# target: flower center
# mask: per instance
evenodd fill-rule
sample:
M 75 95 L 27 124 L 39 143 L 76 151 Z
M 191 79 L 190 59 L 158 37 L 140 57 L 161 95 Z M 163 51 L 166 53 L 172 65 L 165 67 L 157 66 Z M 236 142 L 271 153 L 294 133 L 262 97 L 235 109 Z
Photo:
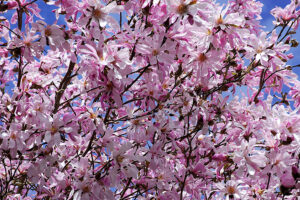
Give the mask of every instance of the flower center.
M 45 30 L 45 36 L 47 37 L 51 36 L 52 32 L 51 32 L 50 28 L 47 27 Z
M 51 129 L 51 133 L 54 134 L 59 130 L 54 126 L 52 126 Z
M 200 62 L 204 62 L 207 58 L 205 54 L 203 53 L 201 53 L 198 57 L 198 61 Z
M 235 187 L 232 186 L 228 186 L 227 189 L 228 194 L 232 195 L 232 194 L 236 193 Z
M 212 32 L 209 28 L 207 31 L 207 35 L 211 35 L 212 33 Z
M 92 15 L 96 18 L 98 19 L 102 17 L 103 13 L 100 9 L 97 9 L 93 10 L 93 11 Z
M 180 4 L 177 8 L 177 10 L 176 10 L 178 14 L 182 15 L 188 12 L 188 5 L 186 5 L 182 3 L 183 4 Z
M 259 195 L 261 195 L 265 192 L 264 191 L 260 189 L 257 191 Z
M 262 47 L 260 45 L 258 49 L 257 50 L 258 55 L 259 54 L 263 52 Z
M 111 91 L 113 88 L 114 87 L 112 82 L 110 81 L 108 81 L 106 86 L 109 91 Z
M 154 49 L 152 52 L 152 54 L 153 56 L 157 56 L 159 54 L 158 50 Z
M 10 137 L 11 139 L 16 140 L 17 138 L 16 134 L 14 133 L 12 133 Z
M 168 87 L 168 86 L 165 82 L 162 86 L 163 89 L 167 89 Z
M 218 25 L 223 24 L 223 19 L 221 15 L 220 15 L 216 22 Z
M 96 114 L 92 113 L 90 113 L 90 118 L 92 119 L 94 119 L 98 116 Z
M 163 180 L 164 178 L 162 174 L 157 177 L 159 181 L 160 180 Z
M 124 159 L 124 157 L 120 155 L 119 154 L 116 158 L 116 159 L 118 163 L 122 163 Z
M 184 106 L 188 106 L 189 104 L 189 102 L 185 100 L 184 99 L 183 104 Z
M 86 187 L 85 185 L 82 189 L 83 193 L 86 193 L 90 192 L 90 189 L 88 185 Z
M 31 46 L 31 41 L 24 41 L 25 47 L 26 45 L 29 49 Z
M 193 5 L 197 3 L 197 0 L 192 0 L 189 4 L 189 5 Z
M 133 124 L 136 126 L 140 124 L 140 121 L 137 119 L 133 121 Z

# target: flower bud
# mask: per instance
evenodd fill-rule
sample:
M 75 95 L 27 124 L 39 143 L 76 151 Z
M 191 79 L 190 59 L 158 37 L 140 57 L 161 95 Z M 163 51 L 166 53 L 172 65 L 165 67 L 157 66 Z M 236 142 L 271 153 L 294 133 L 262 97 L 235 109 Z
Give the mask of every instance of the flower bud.
M 285 173 L 281 176 L 280 181 L 283 187 L 284 186 L 286 188 L 291 188 L 295 186 L 295 180 L 292 175 L 291 173 Z
M 216 161 L 226 161 L 227 160 L 227 156 L 223 154 L 216 154 L 212 156 L 212 159 Z
M 300 171 L 296 166 L 292 166 L 292 175 L 294 179 L 300 178 Z
M 291 45 L 291 47 L 297 47 L 299 45 L 298 41 L 297 41 L 294 39 L 290 41 Z
M 7 9 L 10 10 L 8 9 L 13 9 L 14 8 L 18 5 L 16 1 L 10 1 L 12 2 L 8 2 L 7 5 L 8 6 Z

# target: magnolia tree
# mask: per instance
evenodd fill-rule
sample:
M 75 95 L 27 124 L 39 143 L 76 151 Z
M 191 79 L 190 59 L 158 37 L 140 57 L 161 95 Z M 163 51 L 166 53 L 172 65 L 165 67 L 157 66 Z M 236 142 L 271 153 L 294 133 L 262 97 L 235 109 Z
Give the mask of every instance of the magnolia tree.
M 101 199 L 161 199 L 291 199 L 296 200 L 300 186 L 300 171 L 299 167 L 300 151 L 300 82 L 292 66 L 286 63 L 294 57 L 288 51 L 299 44 L 293 37 L 300 22 L 300 1 L 293 0 L 284 8 L 277 7 L 271 10 L 274 20 L 274 30 L 265 32 L 259 22 L 263 4 L 255 0 L 231 0 L 225 7 L 212 0 L 70 0 L 0 0 L 0 7 L 0 97 L 0 199 Z M 51 7 L 57 20 L 54 24 L 47 24 L 41 14 L 40 5 Z

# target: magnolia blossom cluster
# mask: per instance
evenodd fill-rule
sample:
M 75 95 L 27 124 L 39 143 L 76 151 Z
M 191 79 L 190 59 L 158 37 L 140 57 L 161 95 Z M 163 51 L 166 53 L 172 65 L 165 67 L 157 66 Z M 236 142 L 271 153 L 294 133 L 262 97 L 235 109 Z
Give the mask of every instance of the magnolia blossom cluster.
M 300 22 L 300 1 L 293 0 L 284 8 L 275 7 L 271 12 L 275 19 L 273 32 L 265 32 L 260 22 L 263 4 L 256 0 L 230 0 L 227 5 L 222 5 L 214 0 L 47 0 L 11 0 L 0 1 L 0 199 L 63 199 L 86 200 L 141 199 L 179 200 L 198 199 L 287 199 L 296 200 L 300 190 L 300 82 L 294 70 L 298 65 L 291 66 L 286 63 L 294 57 L 288 51 L 299 44 L 293 37 Z M 42 16 L 40 6 L 50 6 L 57 20 L 49 25 Z

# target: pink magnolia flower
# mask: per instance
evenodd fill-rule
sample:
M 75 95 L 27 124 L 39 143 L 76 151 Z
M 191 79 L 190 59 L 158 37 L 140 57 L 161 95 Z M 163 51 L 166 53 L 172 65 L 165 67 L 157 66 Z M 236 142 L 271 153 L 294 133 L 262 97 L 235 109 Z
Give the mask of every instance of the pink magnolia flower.
M 251 57 L 251 56 L 255 55 L 255 60 L 256 62 L 260 61 L 262 65 L 268 67 L 269 57 L 275 56 L 275 52 L 273 49 L 269 48 L 272 44 L 272 42 L 268 41 L 266 38 L 266 33 L 264 32 L 262 32 L 259 37 L 258 39 L 257 36 L 253 35 L 250 36 L 251 42 L 252 47 L 245 47 L 245 48 L 247 51 L 247 57 Z
M 7 9 L 15 9 L 13 8 L 17 7 L 18 3 L 15 1 L 11 1 L 13 2 L 8 2 L 7 5 L 8 6 Z
M 148 58 L 151 65 L 156 65 L 158 62 L 168 64 L 173 62 L 174 60 L 174 49 L 176 44 L 175 43 L 170 41 L 169 39 L 165 38 L 165 34 L 161 33 L 160 34 L 156 34 L 152 37 L 151 38 L 147 38 L 143 41 L 139 41 L 138 45 L 136 47 L 136 51 L 142 54 L 143 55 L 147 55 Z
M 54 115 L 52 120 L 51 118 L 48 123 L 47 121 L 46 124 L 45 128 L 46 128 L 45 136 L 44 140 L 51 146 L 52 144 L 56 144 L 60 142 L 61 138 L 59 131 L 59 130 L 63 125 L 62 121 L 61 120 L 58 115 Z
M 289 168 L 290 168 L 290 166 L 296 162 L 296 160 L 291 158 L 290 154 L 287 152 L 281 152 L 271 151 L 270 155 L 269 153 L 270 158 L 270 162 L 271 166 L 269 166 L 265 169 L 266 171 L 271 170 L 275 173 L 280 177 L 284 175 L 285 171 Z
M 19 0 L 21 1 L 17 1 L 19 7 L 22 7 L 22 12 L 26 14 L 25 24 L 28 24 L 33 22 L 33 16 L 35 16 L 41 19 L 45 19 L 40 15 L 40 10 L 35 2 L 31 2 L 26 0 Z M 17 23 L 18 17 L 18 12 L 14 12 L 13 16 L 11 18 L 11 23 L 13 24 Z M 16 6 L 14 3 L 13 6 Z M 33 14 L 30 14 L 31 13 Z
M 262 151 L 255 150 L 256 140 L 255 138 L 251 138 L 248 143 L 244 141 L 242 141 L 241 147 L 242 151 L 234 153 L 234 157 L 233 159 L 236 163 L 245 164 L 246 164 L 248 173 L 251 175 L 253 175 L 256 173 L 261 171 L 260 167 L 261 168 L 262 168 L 266 166 L 268 160 Z
M 85 3 L 84 8 L 88 8 L 84 12 L 85 16 L 81 17 L 79 20 L 79 24 L 83 25 L 81 26 L 86 26 L 89 20 L 92 19 L 91 23 L 95 22 L 96 23 L 102 27 L 105 27 L 107 24 L 114 27 L 114 28 L 118 27 L 117 23 L 113 17 L 108 14 L 122 12 L 123 8 L 123 6 L 117 5 L 116 1 L 111 2 L 105 6 L 98 1 L 96 0 L 87 0 L 83 3 Z
M 192 15 L 196 14 L 197 10 L 197 1 L 191 0 L 166 0 L 167 5 L 170 13 L 176 15 L 174 16 L 179 16 L 188 15 L 186 14 Z
M 16 36 L 14 36 L 14 41 L 13 39 L 9 45 L 9 48 L 13 49 L 14 48 L 20 47 L 25 59 L 29 61 L 33 61 L 35 56 L 39 58 L 41 54 L 43 49 L 42 48 L 37 40 L 39 37 L 34 30 L 30 29 L 28 25 L 27 24 L 25 29 L 26 29 L 25 33 L 27 34 L 22 33 L 22 39 Z
M 277 7 L 271 10 L 271 14 L 275 17 L 276 21 L 272 22 L 276 25 L 284 24 L 285 22 L 290 21 L 290 20 L 299 16 L 299 11 L 300 10 L 296 11 L 296 8 L 300 6 L 298 5 L 296 0 L 292 0 L 290 4 L 288 4 L 285 8 Z
M 241 187 L 242 181 L 230 180 L 225 184 L 223 183 L 218 183 L 217 186 L 219 190 L 220 194 L 219 193 L 220 198 L 224 199 L 222 195 L 226 195 L 226 200 L 233 199 L 242 199 L 244 197 L 244 193 L 242 192 Z
M 227 13 L 229 8 L 230 7 L 226 7 L 224 10 L 223 7 L 217 7 L 218 9 L 216 13 L 215 11 L 215 14 L 212 19 L 214 20 L 215 26 L 220 26 L 222 30 L 224 30 L 229 27 L 231 26 L 235 27 L 239 27 L 244 25 L 245 21 L 244 17 L 242 16 L 237 12 L 231 13 Z
M 3 132 L 1 135 L 2 140 L 4 140 L 2 145 L 1 146 L 2 148 L 7 149 L 15 149 L 22 150 L 24 147 L 24 141 L 22 139 L 23 136 L 21 136 L 17 133 L 13 131 L 12 131 L 8 133 Z
M 60 27 L 54 24 L 52 25 L 46 25 L 46 23 L 42 21 L 38 21 L 35 25 L 34 23 L 35 27 L 36 31 L 37 31 L 41 32 L 41 36 L 40 45 L 43 47 L 47 45 L 49 45 L 52 50 L 55 51 L 57 47 L 58 48 L 62 51 L 63 49 L 63 45 L 65 45 L 66 41 L 64 37 L 65 37 L 65 33 L 62 31 Z
M 98 44 L 96 46 L 94 43 L 90 44 L 88 43 L 82 46 L 81 47 L 79 52 L 83 54 L 83 57 L 87 59 L 88 60 L 92 60 L 96 63 L 95 64 L 107 65 L 115 60 L 114 59 L 114 58 L 110 51 L 109 47 L 105 45 L 106 46 L 103 46 L 104 38 L 100 36 L 100 40 Z
M 215 61 L 219 61 L 222 56 L 222 53 L 218 51 L 213 51 L 213 50 L 206 53 L 204 48 L 200 48 L 195 51 L 190 50 L 190 54 L 192 55 L 190 63 L 190 65 L 186 65 L 190 68 L 195 70 L 196 80 L 201 80 L 200 85 L 202 81 L 201 79 L 204 79 L 204 77 L 208 76 L 213 72 L 217 71 L 220 67 L 219 63 Z

